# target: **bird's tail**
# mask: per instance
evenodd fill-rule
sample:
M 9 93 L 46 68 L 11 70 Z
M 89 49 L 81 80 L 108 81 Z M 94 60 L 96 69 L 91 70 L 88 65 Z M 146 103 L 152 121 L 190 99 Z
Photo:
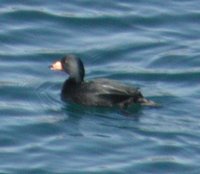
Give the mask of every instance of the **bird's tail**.
M 154 102 L 154 101 L 146 99 L 147 98 L 140 98 L 139 101 L 139 103 L 143 106 L 157 107 L 161 106 L 159 104 Z

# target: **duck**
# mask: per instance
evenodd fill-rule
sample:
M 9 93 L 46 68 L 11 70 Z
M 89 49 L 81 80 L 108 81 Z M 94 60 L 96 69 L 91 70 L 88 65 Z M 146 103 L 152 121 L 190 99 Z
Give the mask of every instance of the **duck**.
M 84 79 L 85 75 L 85 70 L 84 65 L 81 59 L 77 56 L 73 54 L 69 54 L 57 60 L 50 65 L 49 68 L 54 71 L 62 71 L 68 74 L 68 79 L 64 83 L 61 92 L 61 99 L 66 102 L 66 101 L 70 101 L 77 104 L 89 106 L 104 107 L 118 107 L 121 109 L 127 109 L 131 105 L 137 104 L 147 106 L 154 106 L 157 104 L 153 101 L 145 98 L 137 87 L 127 85 L 118 81 L 105 78 L 98 78 L 93 80 L 87 81 Z

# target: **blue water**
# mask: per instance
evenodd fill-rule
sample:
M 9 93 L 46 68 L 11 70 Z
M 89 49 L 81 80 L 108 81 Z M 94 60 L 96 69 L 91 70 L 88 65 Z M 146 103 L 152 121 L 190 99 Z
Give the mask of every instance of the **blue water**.
M 56 173 L 63 174 L 113 173 L 124 174 L 134 173 L 141 174 L 157 173 L 168 174 L 200 174 L 200 168 L 200 108 L 200 87 L 200 4 L 198 0 L 141 1 L 121 0 L 59 0 L 55 1 L 51 0 L 46 1 L 32 0 L 1 0 L 0 5 L 0 101 L 0 174 L 23 173 L 46 174 Z M 161 108 L 130 108 L 131 116 L 126 116 L 115 109 L 90 108 L 62 102 L 60 98 L 60 92 L 62 84 L 67 77 L 65 73 L 49 71 L 48 67 L 51 63 L 67 53 L 74 53 L 81 57 L 86 67 L 87 79 L 102 77 L 114 79 L 139 87 L 145 96 L 161 104 Z

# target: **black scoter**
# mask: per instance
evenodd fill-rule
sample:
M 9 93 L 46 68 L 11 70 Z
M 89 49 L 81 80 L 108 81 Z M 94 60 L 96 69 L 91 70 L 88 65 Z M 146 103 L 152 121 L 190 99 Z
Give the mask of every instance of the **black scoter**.
M 134 87 L 123 84 L 118 81 L 102 78 L 89 81 L 84 81 L 85 71 L 83 63 L 80 58 L 74 55 L 68 55 L 53 63 L 50 67 L 51 70 L 55 70 L 62 71 L 66 72 L 70 77 L 64 82 L 62 89 L 61 96 L 64 101 L 69 100 L 79 104 L 90 106 L 103 106 L 110 107 L 117 106 L 122 109 L 126 109 L 129 105 L 134 104 L 140 104 L 142 105 L 153 106 L 157 104 L 152 101 L 144 98 L 142 94 L 139 89 Z

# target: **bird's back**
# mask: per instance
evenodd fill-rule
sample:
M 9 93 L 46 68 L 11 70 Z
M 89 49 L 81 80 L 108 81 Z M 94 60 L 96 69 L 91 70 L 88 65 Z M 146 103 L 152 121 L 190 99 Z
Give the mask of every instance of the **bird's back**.
M 65 94 L 66 98 L 70 99 L 75 102 L 78 103 L 86 105 L 101 106 L 115 106 L 115 105 L 119 106 L 128 105 L 135 102 L 136 103 L 139 98 L 144 98 L 138 89 L 139 88 L 131 87 L 130 87 L 117 81 L 106 79 L 97 79 L 95 80 L 90 81 L 86 82 L 83 82 L 79 85 L 77 85 L 72 88 L 71 87 L 73 86 L 66 85 L 63 89 L 63 93 Z M 70 87 L 70 90 L 66 89 Z

